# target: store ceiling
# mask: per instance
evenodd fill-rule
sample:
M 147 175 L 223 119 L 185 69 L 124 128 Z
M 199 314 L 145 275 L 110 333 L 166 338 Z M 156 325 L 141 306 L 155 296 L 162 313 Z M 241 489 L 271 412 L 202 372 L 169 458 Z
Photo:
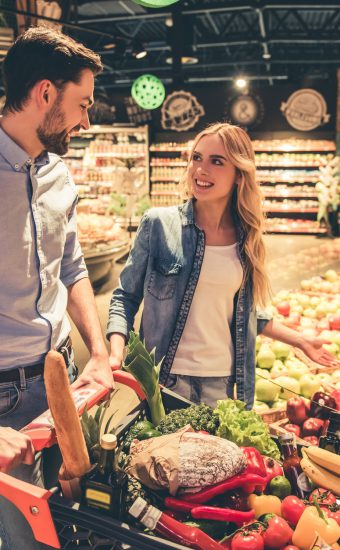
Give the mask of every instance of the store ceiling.
M 182 0 L 167 9 L 146 9 L 129 0 L 63 0 L 63 21 L 67 32 L 101 53 L 105 68 L 97 83 L 106 89 L 130 85 L 136 77 L 145 72 L 153 73 L 167 83 L 223 81 L 230 80 L 241 74 L 254 80 L 275 83 L 282 81 L 296 82 L 308 77 L 325 80 L 334 76 L 336 68 L 340 66 L 340 0 L 327 0 L 323 3 L 310 0 L 263 1 L 249 0 Z M 182 54 L 189 54 L 197 58 L 198 62 L 192 65 L 180 65 L 178 60 L 182 49 Z M 149 54 L 143 59 L 133 58 L 132 51 L 143 45 Z M 174 66 L 165 62 L 170 56 L 175 60 Z M 109 44 L 115 44 L 115 48 L 110 50 L 104 48 Z

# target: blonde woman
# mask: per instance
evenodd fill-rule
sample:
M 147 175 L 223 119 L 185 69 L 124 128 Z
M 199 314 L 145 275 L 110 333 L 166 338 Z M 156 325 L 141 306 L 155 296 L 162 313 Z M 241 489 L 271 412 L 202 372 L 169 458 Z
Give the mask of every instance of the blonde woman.
M 241 128 L 227 124 L 215 124 L 199 134 L 194 141 L 185 176 L 188 199 L 184 205 L 151 209 L 143 218 L 125 268 L 121 274 L 119 286 L 113 293 L 110 308 L 107 334 L 110 341 L 111 351 L 110 361 L 113 368 L 120 368 L 126 339 L 133 326 L 135 316 L 143 299 L 144 306 L 140 332 L 149 350 L 155 347 L 157 360 L 162 360 L 160 382 L 185 397 L 197 403 L 204 402 L 215 407 L 216 400 L 234 396 L 235 383 L 237 398 L 246 402 L 249 409 L 253 405 L 255 381 L 255 337 L 261 333 L 301 348 L 313 359 L 330 365 L 334 359 L 322 346 L 322 340 L 308 340 L 292 330 L 282 326 L 260 309 L 266 305 L 269 293 L 269 282 L 264 268 L 265 248 L 262 237 L 263 221 L 260 192 L 255 177 L 255 157 L 250 139 Z

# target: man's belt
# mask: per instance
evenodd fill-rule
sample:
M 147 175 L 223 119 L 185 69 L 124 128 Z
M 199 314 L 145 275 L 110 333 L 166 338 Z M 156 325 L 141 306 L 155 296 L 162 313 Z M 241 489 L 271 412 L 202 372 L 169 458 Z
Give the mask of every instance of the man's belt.
M 15 382 L 20 381 L 20 372 L 18 367 L 7 371 L 0 371 L 0 383 Z M 42 374 L 44 370 L 44 362 L 36 364 L 28 365 L 23 367 L 25 374 L 25 378 L 28 379 L 33 378 Z M 68 365 L 70 355 L 72 351 L 72 342 L 70 337 L 67 338 L 61 345 L 57 350 L 59 352 L 63 355 L 66 365 Z

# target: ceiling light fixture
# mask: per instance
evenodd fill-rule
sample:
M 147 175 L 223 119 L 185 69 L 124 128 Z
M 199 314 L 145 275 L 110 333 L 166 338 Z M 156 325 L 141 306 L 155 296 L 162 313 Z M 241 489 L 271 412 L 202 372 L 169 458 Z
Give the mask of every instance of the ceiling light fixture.
M 235 83 L 238 88 L 243 89 L 247 86 L 247 80 L 244 78 L 242 77 L 240 77 L 236 79 Z
M 193 56 L 182 56 L 181 59 L 181 63 L 184 65 L 192 65 L 198 63 L 199 59 L 197 57 Z M 173 59 L 172 57 L 168 57 L 167 59 L 166 57 L 166 63 L 170 65 L 173 63 Z
M 147 56 L 148 53 L 146 49 L 142 44 L 138 43 L 134 43 L 132 46 L 132 56 L 137 59 L 142 59 Z

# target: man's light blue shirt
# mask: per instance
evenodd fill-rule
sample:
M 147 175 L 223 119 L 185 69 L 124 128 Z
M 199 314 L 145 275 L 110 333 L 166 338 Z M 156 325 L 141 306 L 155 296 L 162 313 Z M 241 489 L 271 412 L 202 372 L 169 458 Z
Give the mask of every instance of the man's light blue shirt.
M 60 346 L 70 332 L 70 324 L 66 315 L 67 301 L 67 287 L 88 275 L 77 235 L 76 213 L 77 193 L 76 187 L 63 160 L 55 154 L 45 153 L 34 160 L 23 150 L 0 128 L 0 241 L 1 247 L 0 276 L 0 370 L 7 370 L 17 366 L 24 366 L 40 362 L 49 349 Z

